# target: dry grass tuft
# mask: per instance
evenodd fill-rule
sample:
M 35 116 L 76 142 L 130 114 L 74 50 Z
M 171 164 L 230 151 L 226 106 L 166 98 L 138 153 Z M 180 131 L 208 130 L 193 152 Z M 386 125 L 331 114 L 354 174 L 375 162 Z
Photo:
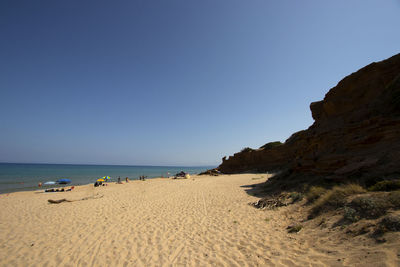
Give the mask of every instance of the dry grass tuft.
M 322 187 L 316 186 L 312 186 L 309 190 L 306 195 L 306 198 L 308 203 L 312 203 L 316 200 L 328 190 Z
M 400 180 L 384 180 L 386 181 L 381 181 L 372 186 L 367 189 L 370 191 L 390 191 L 399 190 L 400 188 Z
M 346 202 L 346 197 L 351 195 L 358 194 L 366 192 L 367 191 L 360 186 L 355 184 L 347 184 L 349 185 L 337 186 L 333 187 L 332 189 L 327 191 L 321 196 L 316 201 L 314 206 L 311 210 L 311 215 L 310 213 L 311 218 L 316 216 L 323 210 L 333 210 L 345 206 Z

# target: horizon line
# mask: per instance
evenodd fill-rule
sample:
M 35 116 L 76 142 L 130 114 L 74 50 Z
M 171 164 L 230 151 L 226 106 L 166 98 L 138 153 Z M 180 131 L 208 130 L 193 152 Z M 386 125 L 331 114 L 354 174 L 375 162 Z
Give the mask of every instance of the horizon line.
M 29 162 L 0 162 L 0 164 L 24 164 L 41 165 L 39 164 L 48 165 L 73 165 L 92 166 L 117 166 L 136 167 L 214 167 L 219 165 L 215 165 L 148 165 L 146 164 L 142 165 L 138 165 L 118 164 L 101 164 L 91 163 L 93 164 L 85 163 L 43 163 L 33 162 L 35 163 Z

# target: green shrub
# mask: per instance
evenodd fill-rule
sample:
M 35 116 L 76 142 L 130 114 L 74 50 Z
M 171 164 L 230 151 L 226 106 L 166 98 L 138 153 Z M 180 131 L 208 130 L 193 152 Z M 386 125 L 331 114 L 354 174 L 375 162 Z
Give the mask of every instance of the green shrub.
M 390 191 L 399 190 L 400 188 L 400 180 L 384 180 L 386 181 L 381 181 L 372 186 L 367 189 L 370 191 Z
M 391 203 L 386 200 L 385 198 L 381 197 L 361 196 L 361 197 L 354 198 L 350 204 L 351 207 L 354 208 L 361 217 L 371 219 L 377 218 L 385 214 L 387 210 L 391 207 Z
M 312 203 L 316 200 L 327 191 L 326 189 L 318 186 L 312 186 L 308 192 L 306 194 L 306 198 L 308 203 Z
M 352 222 L 355 222 L 359 220 L 361 218 L 358 215 L 356 210 L 352 208 L 349 207 L 345 207 L 344 214 L 343 216 L 345 220 Z

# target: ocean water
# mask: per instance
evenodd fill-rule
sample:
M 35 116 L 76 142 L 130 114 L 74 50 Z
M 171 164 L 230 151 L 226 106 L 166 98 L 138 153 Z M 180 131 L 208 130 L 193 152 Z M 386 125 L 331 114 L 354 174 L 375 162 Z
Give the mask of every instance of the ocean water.
M 150 178 L 171 176 L 181 171 L 193 174 L 197 174 L 208 169 L 214 168 L 216 166 L 190 167 L 182 167 L 176 166 L 172 167 L 164 166 L 130 166 L 108 165 L 81 165 L 59 164 L 31 164 L 9 163 L 0 163 L 0 193 L 14 192 L 18 191 L 37 190 L 39 182 L 45 183 L 47 181 L 55 181 L 62 178 L 68 178 L 73 182 L 69 185 L 79 185 L 93 183 L 98 179 L 105 176 L 110 176 L 114 182 L 120 177 L 123 182 L 127 176 L 131 180 L 137 180 L 139 176 L 144 175 Z

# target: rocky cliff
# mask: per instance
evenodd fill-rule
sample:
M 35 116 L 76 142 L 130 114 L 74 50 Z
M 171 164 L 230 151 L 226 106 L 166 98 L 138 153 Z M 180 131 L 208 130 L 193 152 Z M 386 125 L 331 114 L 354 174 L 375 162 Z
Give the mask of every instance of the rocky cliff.
M 367 177 L 386 176 L 400 173 L 400 53 L 383 61 L 371 64 L 346 77 L 327 93 L 322 101 L 311 103 L 310 108 L 315 122 L 308 129 L 294 134 L 284 144 L 274 143 L 268 144 L 258 149 L 245 149 L 224 160 L 217 170 L 223 173 L 236 173 L 254 171 L 259 172 L 285 170 L 292 175 L 294 174 L 323 177 L 333 180 L 342 180 L 351 177 Z

